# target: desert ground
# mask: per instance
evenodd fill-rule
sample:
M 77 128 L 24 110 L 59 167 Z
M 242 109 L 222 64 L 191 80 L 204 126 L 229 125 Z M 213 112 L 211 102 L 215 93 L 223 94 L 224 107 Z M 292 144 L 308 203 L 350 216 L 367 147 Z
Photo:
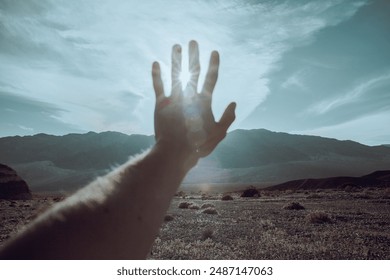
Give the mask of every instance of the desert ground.
M 324 259 L 390 259 L 390 190 L 371 188 L 355 191 L 333 190 L 299 191 L 260 191 L 260 197 L 252 198 L 241 198 L 239 193 L 230 193 L 232 200 L 221 200 L 222 194 L 181 193 L 174 198 L 159 234 L 148 257 L 150 259 Z M 18 201 L 0 200 L 0 246 L 46 209 L 64 198 L 59 196 L 34 195 L 34 200 Z

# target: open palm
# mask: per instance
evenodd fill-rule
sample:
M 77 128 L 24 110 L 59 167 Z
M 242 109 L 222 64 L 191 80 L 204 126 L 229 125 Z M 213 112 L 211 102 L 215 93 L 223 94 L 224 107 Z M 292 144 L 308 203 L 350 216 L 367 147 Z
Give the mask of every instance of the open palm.
M 226 135 L 227 130 L 235 119 L 235 110 L 236 104 L 233 102 L 226 108 L 219 122 L 216 122 L 211 108 L 212 94 L 218 77 L 219 61 L 219 55 L 217 51 L 212 52 L 208 69 L 202 90 L 198 94 L 197 89 L 200 71 L 199 54 L 198 45 L 196 41 L 190 41 L 189 46 L 189 70 L 191 77 L 183 91 L 182 82 L 180 78 L 182 70 L 181 68 L 182 54 L 180 45 L 174 45 L 172 49 L 172 87 L 170 96 L 165 96 L 161 75 L 160 67 L 158 62 L 154 62 L 152 68 L 153 84 L 156 96 L 155 119 L 155 133 L 157 142 L 163 142 L 173 146 L 177 149 L 196 158 L 204 157 L 211 153 L 218 144 Z

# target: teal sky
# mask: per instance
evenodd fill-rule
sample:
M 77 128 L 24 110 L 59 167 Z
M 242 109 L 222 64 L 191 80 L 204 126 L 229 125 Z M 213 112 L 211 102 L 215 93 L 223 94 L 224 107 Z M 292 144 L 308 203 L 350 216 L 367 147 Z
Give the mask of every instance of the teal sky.
M 235 0 L 205 1 L 134 1 L 118 0 L 108 1 L 0 0 L 0 136 L 44 133 L 61 135 L 73 132 L 102 131 L 112 130 L 127 133 L 153 134 L 154 97 L 150 74 L 152 61 L 158 60 L 161 64 L 165 82 L 169 86 L 170 48 L 175 43 L 183 44 L 185 53 L 188 41 L 194 39 L 199 42 L 203 71 L 206 67 L 210 52 L 215 49 L 221 54 L 220 75 L 214 95 L 214 109 L 217 120 L 226 106 L 231 101 L 237 101 L 237 120 L 231 129 L 267 128 L 271 130 L 355 140 L 370 145 L 390 143 L 390 1 L 382 0 L 342 1 L 241 1 Z

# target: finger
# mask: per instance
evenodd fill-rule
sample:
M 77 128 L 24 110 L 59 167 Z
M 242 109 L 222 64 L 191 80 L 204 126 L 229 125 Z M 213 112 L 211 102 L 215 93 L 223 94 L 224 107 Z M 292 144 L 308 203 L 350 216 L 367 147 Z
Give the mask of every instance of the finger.
M 156 100 L 158 100 L 165 96 L 164 93 L 163 83 L 161 77 L 161 73 L 160 66 L 158 62 L 154 62 L 152 67 L 152 71 L 153 85 L 156 97 Z
M 210 60 L 208 71 L 206 75 L 205 82 L 201 93 L 207 95 L 211 95 L 213 91 L 218 77 L 219 59 L 219 55 L 217 51 L 213 51 L 211 55 Z
M 235 102 L 231 102 L 225 110 L 219 122 L 219 126 L 226 132 L 235 119 L 235 114 L 236 104 Z
M 171 75 L 172 81 L 172 95 L 176 95 L 180 93 L 182 88 L 181 82 L 180 79 L 181 67 L 182 61 L 181 46 L 177 44 L 175 44 L 172 49 L 172 71 Z
M 189 69 L 188 69 L 191 75 L 191 78 L 187 86 L 191 93 L 197 93 L 197 86 L 199 78 L 200 71 L 199 52 L 198 43 L 194 40 L 193 40 L 189 42 Z

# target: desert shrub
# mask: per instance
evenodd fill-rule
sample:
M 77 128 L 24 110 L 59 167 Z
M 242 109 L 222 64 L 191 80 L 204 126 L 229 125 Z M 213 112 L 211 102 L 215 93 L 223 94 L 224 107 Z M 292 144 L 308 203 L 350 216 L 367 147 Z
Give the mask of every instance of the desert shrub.
M 356 198 L 363 199 L 370 199 L 374 197 L 374 196 L 373 192 L 367 190 L 363 190 L 365 191 L 359 192 L 353 196 Z
M 194 210 L 198 210 L 201 208 L 199 206 L 195 204 L 191 204 L 188 208 Z
M 303 210 L 306 208 L 299 203 L 297 202 L 292 202 L 288 204 L 283 207 L 283 209 L 290 210 Z
M 186 196 L 185 192 L 181 190 L 181 191 L 176 192 L 175 196 L 178 197 L 180 197 L 185 198 Z
M 55 197 L 51 200 L 53 200 L 53 202 L 60 202 L 66 198 L 63 197 Z
M 233 197 L 231 195 L 227 194 L 226 194 L 222 196 L 221 200 L 226 201 L 233 200 Z
M 268 220 L 263 220 L 263 219 L 259 221 L 258 224 L 262 229 L 267 230 L 271 229 L 275 229 L 275 225 L 272 221 L 267 219 Z
M 201 236 L 201 240 L 203 241 L 207 239 L 212 239 L 214 232 L 212 229 L 208 228 L 207 228 L 202 232 Z
M 217 210 L 214 208 L 207 208 L 203 210 L 202 213 L 206 214 L 210 214 L 214 215 L 218 214 Z
M 311 194 L 310 194 L 305 198 L 310 199 L 318 199 L 323 198 L 323 195 L 321 195 L 317 193 L 313 193 Z
M 262 191 L 260 194 L 260 196 L 264 196 L 271 197 L 275 196 L 275 192 L 271 191 Z
M 381 198 L 386 199 L 390 199 L 390 188 L 386 188 L 388 189 L 385 189 L 381 195 Z
M 308 222 L 313 223 L 329 223 L 331 222 L 331 218 L 330 217 L 327 213 L 319 211 L 317 212 L 313 212 L 307 215 L 306 218 Z
M 257 189 L 252 186 L 250 187 L 252 188 L 249 188 L 243 191 L 243 194 L 242 192 L 241 197 L 260 197 L 260 194 Z
M 178 206 L 178 208 L 183 209 L 188 209 L 192 204 L 193 203 L 187 202 L 181 202 Z
M 360 186 L 353 184 L 349 184 L 344 186 L 344 191 L 347 192 L 357 192 L 361 191 L 362 188 Z
M 175 218 L 171 215 L 169 214 L 166 214 L 164 218 L 164 221 L 167 222 L 171 221 Z
M 202 205 L 201 208 L 202 209 L 211 208 L 215 207 L 215 205 L 210 203 L 206 203 Z

